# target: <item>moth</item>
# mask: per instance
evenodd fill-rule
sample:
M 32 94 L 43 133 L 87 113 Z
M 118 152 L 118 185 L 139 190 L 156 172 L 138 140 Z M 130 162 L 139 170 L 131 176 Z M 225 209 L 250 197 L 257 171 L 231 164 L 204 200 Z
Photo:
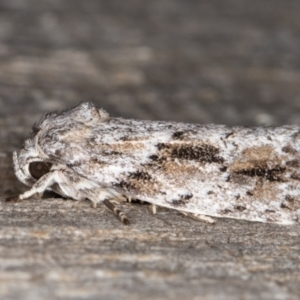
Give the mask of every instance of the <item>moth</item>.
M 7 198 L 7 201 L 26 200 L 36 194 L 40 195 L 46 190 L 50 190 L 64 197 L 80 200 L 88 199 L 95 205 L 102 203 L 115 213 L 124 224 L 129 224 L 129 220 L 116 204 L 127 199 L 136 198 L 157 206 L 166 207 L 213 223 L 213 217 L 232 218 L 253 221 L 287 224 L 299 223 L 300 209 L 300 128 L 296 126 L 245 128 L 247 127 L 229 127 L 221 125 L 207 125 L 126 119 L 110 117 L 108 113 L 88 102 L 65 111 L 48 113 L 33 126 L 31 134 L 20 151 L 12 153 L 15 173 L 19 180 L 31 188 L 19 196 Z

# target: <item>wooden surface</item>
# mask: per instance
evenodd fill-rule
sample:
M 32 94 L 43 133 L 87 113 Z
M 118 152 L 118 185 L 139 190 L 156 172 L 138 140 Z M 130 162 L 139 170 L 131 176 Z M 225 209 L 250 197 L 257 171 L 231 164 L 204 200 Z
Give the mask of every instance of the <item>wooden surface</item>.
M 201 1 L 159 0 L 148 1 L 46 0 L 9 0 L 0 2 L 0 139 L 1 195 L 6 196 L 17 194 L 27 189 L 14 177 L 10 152 L 20 148 L 32 125 L 44 112 L 73 106 L 82 101 L 92 101 L 115 116 L 206 123 L 218 123 L 248 125 L 273 124 L 300 124 L 300 5 L 298 0 L 224 0 Z M 35 199 L 14 204 L 0 203 L 0 299 L 180 299 L 300 299 L 300 226 L 282 226 L 221 219 L 213 226 L 190 219 L 170 210 L 161 209 L 153 216 L 148 205 L 124 204 L 124 208 L 131 220 L 131 225 L 126 227 L 119 223 L 105 207 L 91 208 L 89 203 L 58 199 Z

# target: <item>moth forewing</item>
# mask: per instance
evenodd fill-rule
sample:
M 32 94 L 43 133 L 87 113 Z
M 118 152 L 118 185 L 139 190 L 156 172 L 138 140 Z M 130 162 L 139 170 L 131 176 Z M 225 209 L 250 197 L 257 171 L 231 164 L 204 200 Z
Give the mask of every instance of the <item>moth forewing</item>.
M 18 154 L 14 155 L 15 172 L 20 181 L 31 186 L 30 190 L 19 196 L 20 200 L 49 189 L 76 200 L 88 199 L 95 203 L 102 202 L 124 222 L 123 213 L 111 203 L 114 199 L 120 201 L 125 197 L 141 199 L 154 205 L 171 208 L 188 214 L 203 215 L 202 219 L 212 220 L 208 217 L 223 217 L 284 224 L 298 223 L 300 210 L 299 191 L 300 142 L 299 138 L 300 128 L 296 126 L 246 128 L 242 127 L 228 127 L 221 125 L 205 125 L 152 121 L 131 120 L 112 118 L 104 111 L 95 107 L 92 103 L 82 103 L 76 107 L 59 113 L 49 113 L 34 125 L 31 136 Z

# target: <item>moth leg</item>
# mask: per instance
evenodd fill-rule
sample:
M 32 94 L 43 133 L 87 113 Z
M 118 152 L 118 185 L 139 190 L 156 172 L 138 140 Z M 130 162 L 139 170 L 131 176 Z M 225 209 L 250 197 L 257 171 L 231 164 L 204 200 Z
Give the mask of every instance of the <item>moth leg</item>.
M 179 211 L 180 213 L 193 219 L 199 221 L 203 221 L 210 224 L 214 224 L 217 222 L 214 219 L 208 216 L 200 214 L 189 213 L 184 211 Z
M 152 204 L 152 213 L 155 214 L 156 214 L 157 210 L 157 206 L 154 204 Z
M 49 172 L 42 177 L 36 182 L 33 185 L 30 190 L 27 191 L 17 196 L 11 197 L 6 198 L 6 202 L 16 202 L 22 200 L 27 199 L 31 197 L 36 194 L 41 194 L 50 186 L 55 182 L 55 180 L 57 173 L 55 172 Z
M 119 220 L 125 225 L 129 225 L 130 223 L 125 213 L 120 210 L 112 203 L 107 199 L 103 200 L 105 201 L 102 201 L 104 205 L 114 213 L 118 220 Z
M 21 198 L 20 200 L 20 195 L 16 195 L 18 196 L 13 196 L 5 198 L 5 202 L 18 202 L 22 200 Z M 37 199 L 42 197 L 43 193 L 38 193 L 34 194 L 34 197 Z

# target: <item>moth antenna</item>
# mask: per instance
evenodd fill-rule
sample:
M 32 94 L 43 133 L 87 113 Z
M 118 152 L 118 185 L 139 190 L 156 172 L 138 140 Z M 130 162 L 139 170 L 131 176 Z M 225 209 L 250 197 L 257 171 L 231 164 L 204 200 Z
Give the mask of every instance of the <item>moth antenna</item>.
M 126 214 L 116 207 L 107 199 L 103 201 L 103 204 L 114 213 L 118 220 L 119 220 L 125 225 L 129 225 L 130 223 L 126 215 Z

